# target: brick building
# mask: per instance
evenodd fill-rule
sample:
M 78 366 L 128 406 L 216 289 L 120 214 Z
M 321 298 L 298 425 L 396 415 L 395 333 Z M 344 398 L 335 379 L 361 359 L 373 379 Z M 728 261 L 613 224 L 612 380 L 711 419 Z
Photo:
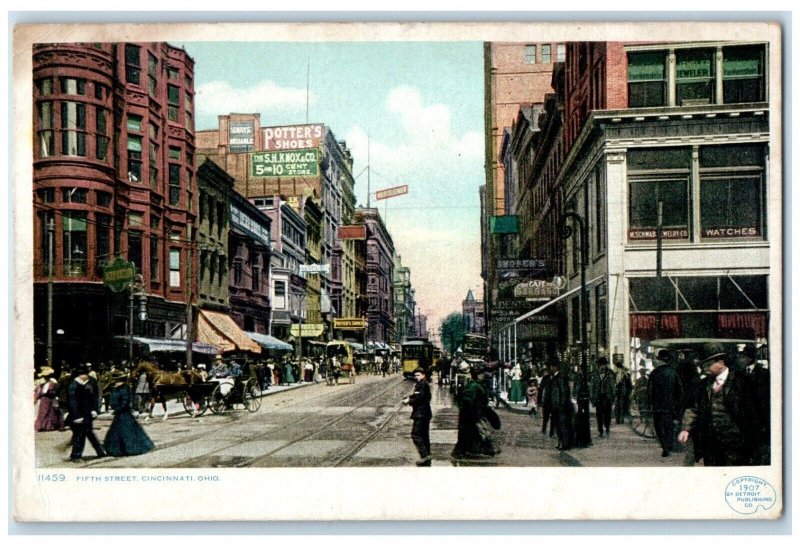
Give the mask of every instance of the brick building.
M 531 185 L 534 195 L 540 184 L 549 184 L 560 193 L 564 210 L 578 213 L 587 225 L 587 274 L 589 338 L 585 345 L 590 354 L 612 354 L 619 364 L 634 368 L 644 359 L 651 339 L 675 337 L 765 339 L 781 311 L 769 303 L 779 301 L 773 286 L 780 285 L 779 272 L 770 266 L 770 257 L 780 246 L 780 211 L 768 203 L 781 184 L 770 164 L 769 102 L 772 98 L 767 83 L 769 48 L 766 43 L 679 43 L 652 44 L 576 43 L 567 44 L 563 92 L 557 91 L 565 105 L 560 140 L 536 150 Z M 550 246 L 562 263 L 559 273 L 567 279 L 558 303 L 567 326 L 563 342 L 577 350 L 581 346 L 580 271 L 579 237 L 552 240 L 538 222 L 543 210 L 525 205 L 519 214 L 532 214 L 535 228 L 525 235 L 534 249 Z M 552 174 L 546 165 L 554 156 L 561 162 Z M 553 118 L 546 114 L 540 127 L 542 135 Z M 544 312 L 535 308 L 531 320 Z M 657 242 L 659 230 L 663 244 Z
M 355 224 L 365 224 L 367 233 L 366 246 L 366 266 L 367 280 L 366 293 L 367 305 L 366 314 L 367 324 L 366 341 L 389 343 L 394 341 L 395 330 L 393 284 L 393 268 L 394 244 L 377 208 L 359 208 L 355 211 Z
M 34 237 L 34 315 L 37 364 L 46 358 L 51 337 L 55 363 L 110 358 L 115 337 L 131 333 L 154 338 L 185 337 L 187 295 L 196 293 L 196 286 L 187 286 L 187 262 L 194 235 L 191 228 L 196 219 L 194 148 L 194 62 L 184 50 L 162 43 L 38 44 L 33 49 L 34 153 L 33 171 Z M 130 323 L 128 291 L 115 294 L 103 285 L 102 267 L 116 256 L 134 262 L 146 297 L 147 318 Z M 52 317 L 48 333 L 48 280 L 52 279 Z
M 508 257 L 509 249 L 503 245 L 502 237 L 492 233 L 492 224 L 495 217 L 511 214 L 506 197 L 506 180 L 502 152 L 503 140 L 507 129 L 513 125 L 522 105 L 542 104 L 546 94 L 552 92 L 551 81 L 554 64 L 564 60 L 566 53 L 565 44 L 553 43 L 529 43 L 489 42 L 484 44 L 485 186 L 481 188 L 481 275 L 484 281 L 486 316 L 491 328 L 494 301 L 492 289 L 497 285 L 496 262 L 499 258 Z

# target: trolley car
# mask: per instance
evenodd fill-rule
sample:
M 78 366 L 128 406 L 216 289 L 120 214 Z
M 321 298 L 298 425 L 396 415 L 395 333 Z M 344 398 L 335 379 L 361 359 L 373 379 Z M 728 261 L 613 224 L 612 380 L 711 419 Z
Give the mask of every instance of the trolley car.
M 430 379 L 430 372 L 432 368 L 433 362 L 434 345 L 427 339 L 413 339 L 413 338 L 401 344 L 401 359 L 404 378 L 412 378 L 414 370 L 418 367 L 423 367 L 426 371 L 426 376 Z

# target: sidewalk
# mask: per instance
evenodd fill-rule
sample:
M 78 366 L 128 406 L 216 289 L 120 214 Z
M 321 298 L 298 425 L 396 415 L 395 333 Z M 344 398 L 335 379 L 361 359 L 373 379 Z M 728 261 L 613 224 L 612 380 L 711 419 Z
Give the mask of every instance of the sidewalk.
M 270 385 L 268 389 L 261 391 L 261 397 L 263 397 L 290 390 L 317 384 L 313 382 L 298 382 L 290 385 Z M 170 398 L 167 402 L 167 416 L 170 417 L 178 415 L 188 415 L 186 412 L 182 403 Z M 164 419 L 163 408 L 161 404 L 156 402 L 153 412 L 153 419 Z M 111 410 L 98 415 L 98 420 L 113 420 L 113 415 Z M 145 414 L 140 414 L 139 417 L 144 418 Z

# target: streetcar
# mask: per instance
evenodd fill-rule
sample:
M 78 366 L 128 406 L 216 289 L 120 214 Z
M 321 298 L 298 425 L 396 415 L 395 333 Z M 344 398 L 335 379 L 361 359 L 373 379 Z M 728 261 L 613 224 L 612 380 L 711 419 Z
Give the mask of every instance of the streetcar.
M 462 343 L 462 351 L 466 359 L 483 359 L 487 358 L 489 343 L 487 336 L 473 333 L 468 333 L 464 335 Z
M 411 338 L 401 345 L 401 359 L 404 378 L 413 378 L 414 369 L 421 367 L 426 370 L 426 375 L 429 379 L 433 364 L 433 358 L 434 346 L 427 338 Z

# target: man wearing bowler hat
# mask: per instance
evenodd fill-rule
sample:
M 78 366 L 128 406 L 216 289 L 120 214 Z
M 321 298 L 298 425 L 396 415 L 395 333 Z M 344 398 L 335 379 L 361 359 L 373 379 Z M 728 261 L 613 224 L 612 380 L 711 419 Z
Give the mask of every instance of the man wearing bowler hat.
M 730 367 L 730 357 L 719 344 L 708 344 L 703 352 L 707 355 L 702 362 L 703 370 L 707 375 L 700 383 L 695 393 L 692 407 L 687 408 L 684 414 L 678 439 L 681 444 L 687 443 L 690 438 L 693 439 L 696 462 L 703 458 L 705 466 L 738 466 L 750 464 L 749 453 L 752 449 L 752 424 L 753 418 L 748 385 L 744 378 Z

